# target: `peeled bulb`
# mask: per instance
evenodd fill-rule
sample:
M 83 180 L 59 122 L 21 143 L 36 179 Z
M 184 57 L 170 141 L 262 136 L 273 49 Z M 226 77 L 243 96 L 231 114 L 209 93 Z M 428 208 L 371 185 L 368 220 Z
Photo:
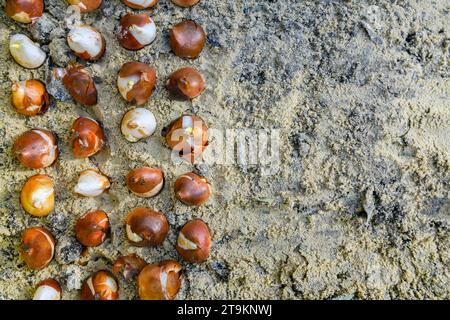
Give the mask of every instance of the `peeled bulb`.
M 96 272 L 85 281 L 82 286 L 81 293 L 81 300 L 116 300 L 118 297 L 118 285 L 116 280 L 110 272 L 103 270 Z
M 68 44 L 76 56 L 85 60 L 93 61 L 97 60 L 104 54 L 105 48 L 105 40 L 101 33 L 92 27 L 85 25 L 80 25 L 70 30 L 67 38 Z
M 120 43 L 125 49 L 132 50 L 137 50 L 141 49 L 155 40 L 156 36 L 156 28 L 155 24 L 151 18 L 146 14 L 127 14 L 121 18 L 120 22 L 120 26 L 118 35 L 118 39 Z
M 61 288 L 59 284 L 56 280 L 52 279 L 47 279 L 45 280 L 40 282 L 38 285 L 33 297 L 33 300 L 61 300 Z
M 5 10 L 6 14 L 14 20 L 21 23 L 31 23 L 37 19 L 42 16 L 43 12 L 44 6 L 43 0 L 7 0 Z
M 46 55 L 44 51 L 36 43 L 31 40 L 26 36 L 22 34 L 16 34 L 11 37 L 9 46 L 11 55 L 18 64 L 26 68 L 30 69 L 34 69 L 39 67 L 43 64 L 46 59 Z
M 53 210 L 55 205 L 54 184 L 52 179 L 48 175 L 42 174 L 38 174 L 29 178 L 22 189 L 20 197 L 21 204 L 25 211 L 34 216 L 40 217 L 48 215 Z
M 110 187 L 110 183 L 109 179 L 98 171 L 93 169 L 88 169 L 81 172 L 76 187 L 75 185 L 74 191 L 79 194 L 88 197 L 93 197 L 97 196 L 101 194 Z
M 181 286 L 182 272 L 182 267 L 178 262 L 171 260 L 167 260 L 159 263 L 150 264 L 143 268 L 138 277 L 138 292 L 141 300 L 173 300 L 179 292 Z
M 121 127 L 122 134 L 124 135 L 125 139 L 131 142 L 136 142 L 144 138 L 151 136 L 154 132 L 156 128 L 156 120 L 152 112 L 146 109 L 142 108 L 136 108 L 127 112 L 124 116 L 122 120 Z
M 129 7 L 133 8 L 134 9 L 144 9 L 152 7 L 156 5 L 158 1 L 159 0 L 123 0 L 123 3 Z

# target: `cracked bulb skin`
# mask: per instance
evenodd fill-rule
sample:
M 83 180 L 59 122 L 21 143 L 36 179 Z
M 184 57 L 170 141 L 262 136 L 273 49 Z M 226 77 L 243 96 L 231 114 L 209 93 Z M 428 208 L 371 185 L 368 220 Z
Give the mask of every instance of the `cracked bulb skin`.
M 156 196 L 162 189 L 164 185 L 164 175 L 162 170 L 156 168 L 146 167 L 141 167 L 132 170 L 126 175 L 125 180 L 127 186 L 130 191 L 134 194 L 140 197 L 148 198 Z
M 44 4 L 43 0 L 7 0 L 6 2 L 5 11 L 8 16 L 14 20 L 20 23 L 24 23 L 26 24 L 31 23 L 37 20 L 43 14 Z
M 32 227 L 25 230 L 22 234 L 22 243 L 20 247 L 20 253 L 22 258 L 25 262 L 29 268 L 36 270 L 42 269 L 48 265 L 51 261 L 54 255 L 55 241 L 52 235 L 49 231 L 44 228 L 40 227 Z
M 204 122 L 200 117 L 193 115 L 183 115 L 174 121 L 167 127 L 163 131 L 167 145 L 182 158 L 191 163 L 195 163 L 195 159 L 201 155 L 208 144 L 207 132 L 208 128 Z
M 121 274 L 125 280 L 130 280 L 137 277 L 141 270 L 148 264 L 144 260 L 134 253 L 121 257 L 115 261 L 113 265 L 112 270 L 114 274 Z
M 17 82 L 12 85 L 11 92 L 12 90 L 11 99 L 12 105 L 16 112 L 26 116 L 34 116 L 42 114 L 46 112 L 49 106 L 50 102 L 49 96 L 46 90 L 45 86 L 41 81 L 32 79 L 34 80 L 28 80 Z
M 105 270 L 101 270 L 91 275 L 83 284 L 81 290 L 81 300 L 116 300 L 118 297 L 118 284 L 115 278 L 110 272 Z
M 86 25 L 81 25 L 71 29 L 67 37 L 67 41 L 69 46 L 76 56 L 84 60 L 91 61 L 95 61 L 101 58 L 104 54 L 106 45 L 105 40 L 101 33 L 94 28 L 90 26 Z
M 155 24 L 151 18 L 146 14 L 126 14 L 121 18 L 118 33 L 118 38 L 119 42 L 125 49 L 130 50 L 139 50 L 150 44 L 155 40 L 156 36 L 156 28 Z
M 201 263 L 207 260 L 210 254 L 211 242 L 211 235 L 208 227 L 206 223 L 200 219 L 192 220 L 185 224 L 181 230 L 177 240 L 176 249 L 182 258 L 186 261 L 192 263 Z
M 171 48 L 174 54 L 181 58 L 194 59 L 198 57 L 202 51 L 206 42 L 206 35 L 202 27 L 195 22 L 191 20 L 186 20 L 177 24 L 170 30 L 169 35 L 169 40 Z
M 80 117 L 74 121 L 71 131 L 72 133 L 72 138 L 71 143 L 74 156 L 78 158 L 86 158 L 91 156 L 97 153 L 102 149 L 106 142 L 106 137 L 104 133 L 103 129 L 98 122 L 90 118 L 84 117 Z
M 102 0 L 68 0 L 68 4 L 76 6 L 79 9 L 81 13 L 88 13 L 93 11 L 97 9 L 101 6 L 102 2 Z
M 61 300 L 62 292 L 61 288 L 59 284 L 56 280 L 52 279 L 48 279 L 41 281 L 37 286 L 36 290 L 33 296 L 33 300 Z
M 132 143 L 137 142 L 141 140 L 151 136 L 154 132 L 156 128 L 156 120 L 152 112 L 144 108 L 136 108 L 130 110 L 126 113 L 122 119 L 121 126 L 121 131 L 125 139 Z
M 198 206 L 203 204 L 207 202 L 211 195 L 212 191 L 211 185 L 206 178 L 198 175 L 192 172 L 183 174 L 176 179 L 174 187 L 175 195 L 180 201 L 187 205 L 194 206 Z
M 96 210 L 87 213 L 77 220 L 75 228 L 75 232 L 77 240 L 82 244 L 87 247 L 95 247 L 101 245 L 104 241 L 109 232 L 110 228 L 109 220 L 107 215 L 104 211 L 100 210 Z
M 138 282 L 138 292 L 141 300 L 173 300 L 179 292 L 181 286 L 182 272 L 182 267 L 178 262 L 171 260 L 167 260 L 159 263 L 150 264 L 143 268 L 138 277 L 137 284 Z
M 104 191 L 109 189 L 110 185 L 110 179 L 104 175 L 97 170 L 93 169 L 88 169 L 81 172 L 78 179 L 76 186 L 74 188 L 74 192 L 83 196 L 88 197 L 95 197 L 101 195 Z
M 158 0 L 122 0 L 123 3 L 129 7 L 134 9 L 138 9 L 138 10 L 150 8 L 155 6 L 158 2 Z
M 140 247 L 147 247 L 156 246 L 162 244 L 166 237 L 169 229 L 169 226 L 166 218 L 164 214 L 152 210 L 144 207 L 140 207 L 134 209 L 128 213 L 125 223 L 126 235 L 129 241 L 134 245 Z
M 119 91 L 123 98 L 127 101 L 138 106 L 145 104 L 151 96 L 156 84 L 156 73 L 155 69 L 144 63 L 138 62 L 128 62 L 123 65 L 120 70 L 118 76 L 117 83 Z
M 194 68 L 186 67 L 187 68 L 182 68 L 172 73 L 167 82 L 166 87 L 168 90 L 172 99 L 177 100 L 184 101 L 196 98 L 198 96 L 204 91 L 205 87 L 205 81 L 202 75 Z
M 22 206 L 26 212 L 34 216 L 39 217 L 43 217 L 49 215 L 54 209 L 55 204 L 54 183 L 52 179 L 48 175 L 44 174 L 38 174 L 29 178 L 22 188 L 20 197 L 20 201 Z
M 15 61 L 20 65 L 25 68 L 30 69 L 34 69 L 38 68 L 45 62 L 46 58 L 46 53 L 42 50 L 38 44 L 29 39 L 26 35 L 20 34 L 16 34 L 11 36 L 9 46 L 10 52 Z
M 13 152 L 21 163 L 24 166 L 31 169 L 39 169 L 48 167 L 54 163 L 58 156 L 57 140 L 55 135 L 50 131 L 43 129 L 33 129 L 28 131 L 27 131 L 18 137 L 15 142 L 13 148 Z

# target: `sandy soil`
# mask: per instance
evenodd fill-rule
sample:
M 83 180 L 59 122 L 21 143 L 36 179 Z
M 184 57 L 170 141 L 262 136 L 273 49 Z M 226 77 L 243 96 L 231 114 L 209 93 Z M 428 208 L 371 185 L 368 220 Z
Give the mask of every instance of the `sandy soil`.
M 32 78 L 47 79 L 51 69 L 75 59 L 66 45 L 65 0 L 48 0 L 44 16 L 34 27 L 18 25 L 0 12 L 0 71 L 1 77 L 0 106 L 0 299 L 29 299 L 36 283 L 50 276 L 61 281 L 66 299 L 77 299 L 82 281 L 94 270 L 111 267 L 111 262 L 120 255 L 135 252 L 151 262 L 178 257 L 174 245 L 179 228 L 192 217 L 202 218 L 210 225 L 214 239 L 212 254 L 208 262 L 197 266 L 186 264 L 180 299 L 252 298 L 257 299 L 449 299 L 449 255 L 450 74 L 449 70 L 450 20 L 448 1 L 341 1 L 257 0 L 235 1 L 205 0 L 191 9 L 178 8 L 163 0 L 150 12 L 157 25 L 158 37 L 153 44 L 137 52 L 126 51 L 116 42 L 115 33 L 120 16 L 131 10 L 116 0 L 105 1 L 100 10 L 83 16 L 83 21 L 103 32 L 107 42 L 106 54 L 99 62 L 86 64 L 94 76 L 99 93 L 99 104 L 91 109 L 78 105 L 59 88 L 52 87 L 52 93 L 60 100 L 43 116 L 26 118 L 15 113 L 10 104 L 10 87 L 14 81 Z M 186 164 L 174 164 L 159 132 L 166 125 L 184 111 L 195 112 L 213 128 L 275 128 L 281 130 L 281 168 L 274 176 L 263 175 L 259 166 L 199 165 L 195 167 L 212 181 L 215 192 L 208 205 L 197 208 L 186 207 L 174 198 L 172 187 L 175 176 L 193 168 Z M 57 205 L 54 213 L 38 220 L 25 213 L 19 204 L 19 192 L 27 178 L 36 173 L 21 166 L 11 153 L 12 142 L 21 132 L 34 127 L 48 128 L 58 133 L 61 156 L 54 167 L 38 171 L 49 173 L 57 182 Z M 132 145 L 123 138 L 118 127 L 121 117 L 131 107 L 117 93 L 116 76 L 122 63 L 134 60 L 146 62 L 157 68 L 158 86 L 147 106 L 158 120 L 158 133 L 146 140 Z M 139 205 L 148 206 L 166 213 L 171 226 L 168 239 L 158 248 L 138 248 L 130 246 L 124 239 L 123 220 L 128 211 Z M 22 229 L 35 225 L 46 225 L 58 240 L 56 256 L 50 266 L 40 271 L 30 271 L 20 259 L 17 249 Z M 107 150 L 89 160 L 74 159 L 68 144 L 70 124 L 80 115 L 90 115 L 103 122 L 109 141 Z M 82 248 L 73 237 L 73 225 L 76 218 L 92 208 L 101 208 L 109 213 L 113 231 L 111 236 L 101 247 L 89 249 L 90 261 L 85 267 L 77 263 Z M 207 45 L 199 60 L 185 61 L 171 54 L 167 39 L 169 27 L 184 18 L 191 18 L 203 25 L 208 35 Z M 170 101 L 162 84 L 175 68 L 191 64 L 203 72 L 207 80 L 207 89 L 202 96 L 188 103 Z M 164 191 L 153 199 L 139 199 L 128 192 L 124 184 L 124 176 L 128 170 L 144 163 L 162 167 L 167 179 Z M 51 57 L 39 70 L 26 70 L 14 63 L 8 52 L 8 37 L 17 32 L 31 34 Z M 81 198 L 72 192 L 78 172 L 96 166 L 113 178 L 113 186 L 108 194 L 94 199 Z M 136 299 L 136 285 L 120 281 L 122 299 Z

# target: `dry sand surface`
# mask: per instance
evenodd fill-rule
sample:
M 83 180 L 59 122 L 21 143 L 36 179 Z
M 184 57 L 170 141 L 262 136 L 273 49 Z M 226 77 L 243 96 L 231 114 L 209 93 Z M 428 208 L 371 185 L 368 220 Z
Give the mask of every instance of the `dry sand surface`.
M 118 0 L 106 0 L 99 10 L 82 16 L 82 20 L 98 29 L 106 37 L 106 55 L 99 62 L 85 64 L 93 75 L 99 92 L 99 103 L 93 108 L 76 104 L 60 87 L 48 87 L 58 100 L 43 116 L 27 118 L 16 113 L 9 103 L 12 82 L 33 78 L 48 81 L 52 69 L 75 59 L 67 45 L 66 1 L 46 0 L 44 16 L 32 27 L 15 23 L 0 11 L 1 85 L 0 100 L 0 299 L 29 299 L 37 282 L 52 276 L 60 281 L 66 299 L 76 299 L 83 280 L 98 269 L 110 269 L 113 261 L 121 255 L 136 252 L 148 262 L 179 258 L 174 248 L 179 227 L 195 216 L 209 223 L 214 238 L 210 260 L 200 265 L 183 264 L 186 272 L 178 299 L 399 299 L 449 299 L 449 265 L 450 63 L 450 6 L 448 0 L 398 1 L 204 0 L 191 9 L 177 8 L 168 0 L 161 0 L 153 10 L 147 10 L 156 23 L 158 35 L 154 43 L 135 53 L 121 48 L 115 36 L 120 16 L 131 11 Z M 199 114 L 212 129 L 280 129 L 280 168 L 273 175 L 263 174 L 259 165 L 195 165 L 174 163 L 160 133 L 162 128 L 185 111 Z M 157 69 L 158 81 L 156 91 L 145 106 L 155 114 L 158 124 L 157 132 L 149 139 L 133 144 L 126 141 L 118 130 L 121 117 L 130 107 L 118 93 L 116 85 L 117 72 L 123 63 L 135 60 L 149 63 Z M 34 127 L 48 128 L 58 134 L 61 154 L 56 164 L 50 168 L 34 171 L 26 169 L 14 158 L 11 149 L 14 140 L 21 132 Z M 128 211 L 136 206 L 147 206 L 167 214 L 171 230 L 163 245 L 155 248 L 135 248 L 125 241 L 123 220 Z M 21 230 L 34 225 L 47 226 L 58 240 L 55 258 L 48 267 L 40 271 L 30 271 L 18 255 Z M 24 212 L 19 203 L 19 192 L 26 179 L 37 172 L 49 173 L 55 180 L 57 196 L 56 210 L 45 218 L 35 218 Z M 74 238 L 74 220 L 85 212 L 96 207 L 109 213 L 113 233 L 103 245 L 89 250 L 89 263 L 83 267 L 78 262 L 82 248 Z M 74 159 L 69 146 L 71 124 L 79 115 L 89 115 L 101 121 L 108 137 L 108 149 L 89 159 Z M 169 27 L 185 18 L 194 19 L 204 27 L 208 38 L 206 47 L 198 60 L 184 61 L 170 52 L 167 38 Z M 207 90 L 193 102 L 175 102 L 170 100 L 164 86 L 165 79 L 176 68 L 189 65 L 195 66 L 206 76 Z M 197 208 L 187 207 L 175 199 L 172 186 L 176 176 L 194 168 L 210 179 L 214 189 L 213 198 L 205 205 Z M 150 200 L 131 195 L 124 185 L 124 174 L 143 163 L 164 169 L 166 182 L 163 192 Z M 47 62 L 38 70 L 26 70 L 13 62 L 8 49 L 9 36 L 21 32 L 32 36 L 48 54 Z M 79 171 L 96 166 L 113 178 L 110 192 L 97 198 L 83 198 L 72 193 Z M 137 299 L 135 283 L 120 280 L 120 299 Z

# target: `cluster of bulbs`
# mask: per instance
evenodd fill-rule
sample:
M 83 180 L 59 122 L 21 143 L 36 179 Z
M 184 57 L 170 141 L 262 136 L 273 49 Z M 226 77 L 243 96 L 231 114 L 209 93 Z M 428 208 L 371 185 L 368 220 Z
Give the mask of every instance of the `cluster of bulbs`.
M 121 274 L 126 280 L 137 278 L 138 290 L 140 299 L 174 299 L 181 286 L 182 266 L 172 259 L 149 265 L 134 253 L 120 258 L 112 266 L 112 272 L 105 270 L 97 271 L 84 281 L 81 291 L 81 299 L 113 300 L 118 298 L 118 284 L 114 274 Z M 185 114 L 171 123 L 165 130 L 165 138 L 167 145 L 192 164 L 208 144 L 205 123 L 196 115 Z M 57 136 L 47 129 L 35 128 L 20 135 L 14 143 L 13 152 L 22 165 L 31 169 L 39 169 L 51 166 L 58 157 Z M 143 247 L 160 245 L 167 236 L 169 225 L 164 214 L 144 207 L 140 207 L 129 211 L 125 221 L 126 236 L 131 245 Z M 125 100 L 137 106 L 145 104 L 150 97 L 156 84 L 156 71 L 150 66 L 141 62 L 128 62 L 121 67 L 117 80 L 118 91 Z M 175 248 L 185 261 L 192 263 L 202 263 L 210 256 L 211 236 L 207 223 L 199 219 L 194 219 L 185 224 L 180 231 Z M 25 211 L 34 216 L 41 217 L 48 216 L 55 208 L 54 180 L 47 174 L 36 174 L 28 179 L 21 190 L 20 201 Z M 21 256 L 29 268 L 38 270 L 47 266 L 53 258 L 55 250 L 55 239 L 48 229 L 37 226 L 26 229 L 22 234 Z M 65 68 L 54 69 L 53 77 L 61 82 L 75 101 L 88 107 L 97 104 L 97 89 L 89 72 L 81 65 L 73 63 Z M 33 79 L 14 83 L 12 87 L 12 105 L 17 112 L 26 116 L 34 116 L 45 113 L 50 104 L 50 97 L 43 82 Z M 88 117 L 80 117 L 73 122 L 71 144 L 74 157 L 87 158 L 99 152 L 107 142 L 106 135 L 100 123 Z M 122 16 L 117 38 L 120 44 L 127 50 L 139 50 L 153 42 L 156 36 L 155 22 L 146 14 L 130 14 Z M 171 49 L 179 57 L 192 59 L 198 57 L 205 44 L 206 36 L 201 26 L 193 21 L 188 20 L 177 24 L 170 30 L 169 37 Z M 76 56 L 87 61 L 95 61 L 101 58 L 105 51 L 105 39 L 99 31 L 89 25 L 78 25 L 70 30 L 67 39 L 68 45 Z M 76 221 L 75 230 L 76 239 L 86 247 L 94 247 L 102 244 L 110 232 L 109 216 L 102 210 L 94 210 L 85 214 Z M 195 98 L 203 92 L 205 85 L 204 77 L 195 68 L 187 67 L 173 72 L 166 84 L 171 97 L 178 100 L 187 100 Z M 187 205 L 197 206 L 207 202 L 212 192 L 211 186 L 205 177 L 190 172 L 177 177 L 174 186 L 175 197 Z M 164 187 L 164 174 L 161 169 L 144 166 L 130 171 L 125 178 L 127 188 L 138 197 L 155 197 Z M 136 142 L 152 135 L 156 128 L 156 120 L 152 112 L 144 108 L 138 107 L 128 111 L 122 118 L 121 131 L 127 141 Z M 23 34 L 16 34 L 10 37 L 10 52 L 15 61 L 24 68 L 32 69 L 40 67 L 46 61 L 46 55 L 39 45 Z M 85 197 L 97 197 L 111 187 L 110 178 L 95 169 L 88 169 L 80 173 L 74 192 Z M 5 9 L 8 16 L 20 23 L 31 23 L 42 16 L 44 7 L 43 0 L 7 0 Z M 46 279 L 38 284 L 33 298 L 37 300 L 61 300 L 62 290 L 56 279 Z M 102 0 L 68 0 L 69 5 L 77 6 L 82 13 L 91 12 L 100 7 Z M 145 9 L 155 6 L 159 0 L 123 0 L 124 4 L 134 9 Z M 172 0 L 177 6 L 188 7 L 197 4 L 200 0 Z

